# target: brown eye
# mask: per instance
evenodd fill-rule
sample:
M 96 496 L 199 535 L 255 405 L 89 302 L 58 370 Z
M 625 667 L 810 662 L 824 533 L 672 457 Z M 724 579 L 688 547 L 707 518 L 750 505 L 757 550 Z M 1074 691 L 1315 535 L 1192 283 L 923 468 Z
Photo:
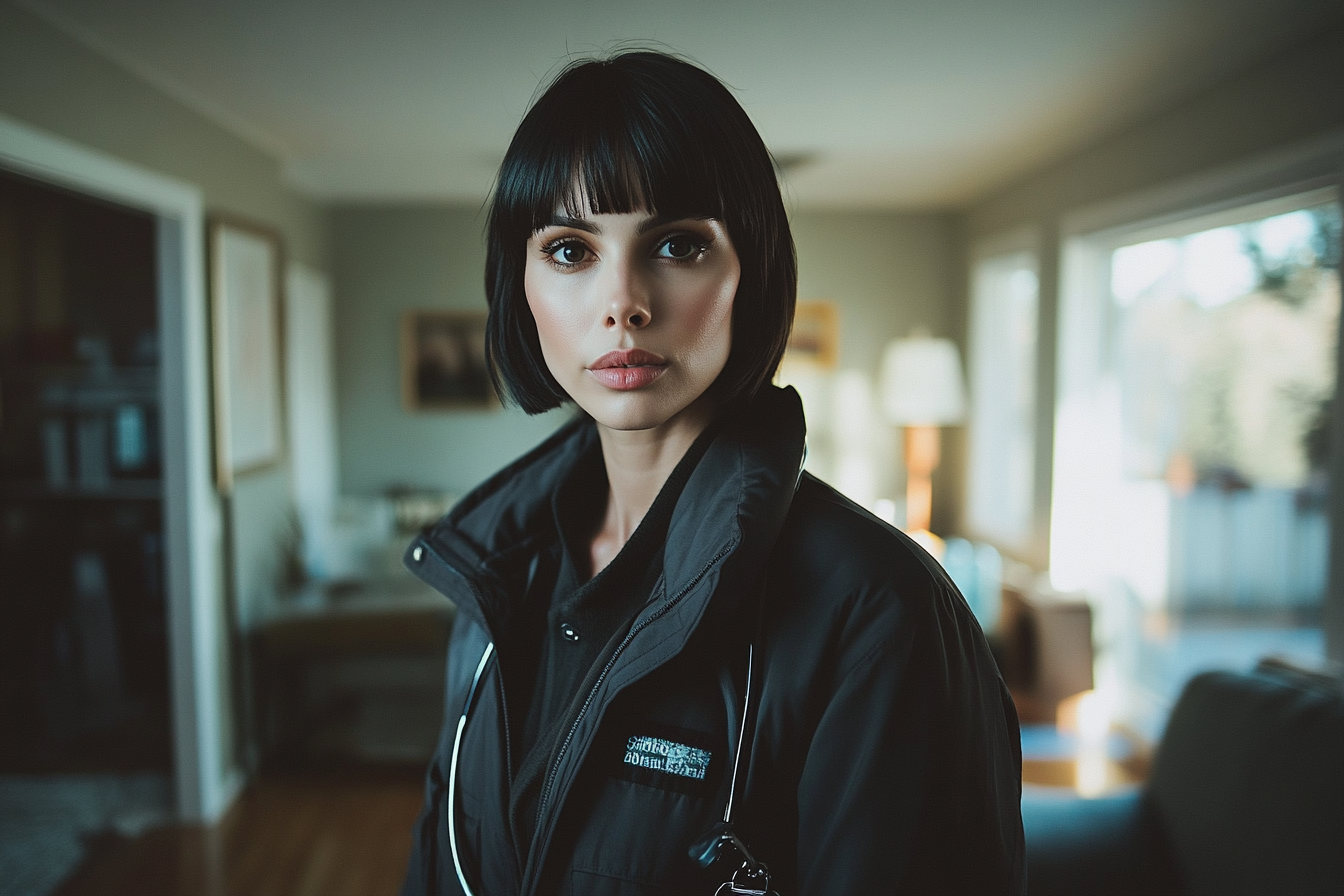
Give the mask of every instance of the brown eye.
M 659 246 L 657 254 L 661 257 L 680 260 L 687 259 L 703 250 L 704 246 L 684 235 L 677 235 L 664 240 Z
M 563 266 L 570 266 L 577 265 L 587 260 L 588 250 L 581 243 L 573 242 L 566 242 L 547 250 L 547 254 L 557 263 Z

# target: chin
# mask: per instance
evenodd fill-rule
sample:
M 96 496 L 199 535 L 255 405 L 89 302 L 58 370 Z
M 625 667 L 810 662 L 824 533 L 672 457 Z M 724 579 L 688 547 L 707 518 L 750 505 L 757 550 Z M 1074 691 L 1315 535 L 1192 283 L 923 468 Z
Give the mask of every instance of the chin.
M 654 429 L 666 423 L 676 414 L 672 412 L 652 407 L 590 407 L 584 408 L 599 425 L 614 431 L 641 431 Z
M 652 391 L 639 391 L 621 394 L 605 394 L 587 397 L 577 404 L 600 425 L 614 431 L 630 432 L 656 429 L 670 422 L 694 403 L 694 398 L 686 400 Z

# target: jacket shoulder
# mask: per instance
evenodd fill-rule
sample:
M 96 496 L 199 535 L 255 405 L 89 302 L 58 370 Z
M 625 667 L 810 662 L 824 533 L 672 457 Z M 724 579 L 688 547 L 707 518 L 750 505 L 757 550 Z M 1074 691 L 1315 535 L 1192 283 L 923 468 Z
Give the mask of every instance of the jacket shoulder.
M 934 628 L 979 629 L 964 599 L 937 561 L 904 533 L 880 519 L 813 476 L 804 473 L 777 544 L 772 572 L 780 586 L 778 610 L 789 623 L 828 633 L 831 644 L 853 660 L 879 649 L 896 649 Z
M 805 473 L 801 479 L 780 539 L 781 555 L 793 574 L 808 577 L 823 576 L 830 590 L 848 585 L 855 588 L 884 586 L 906 594 L 955 588 L 939 563 L 905 533 L 874 515 L 816 477 Z

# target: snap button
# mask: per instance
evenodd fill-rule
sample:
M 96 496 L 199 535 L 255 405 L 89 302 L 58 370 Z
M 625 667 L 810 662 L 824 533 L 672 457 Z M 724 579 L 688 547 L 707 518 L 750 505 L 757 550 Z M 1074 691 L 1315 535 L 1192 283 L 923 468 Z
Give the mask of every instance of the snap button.
M 424 550 L 422 546 L 416 546 L 412 552 L 412 557 L 415 562 L 419 562 L 423 559 Z
M 562 623 L 560 627 L 561 634 L 567 640 L 574 642 L 579 641 L 579 636 L 576 630 L 568 623 Z

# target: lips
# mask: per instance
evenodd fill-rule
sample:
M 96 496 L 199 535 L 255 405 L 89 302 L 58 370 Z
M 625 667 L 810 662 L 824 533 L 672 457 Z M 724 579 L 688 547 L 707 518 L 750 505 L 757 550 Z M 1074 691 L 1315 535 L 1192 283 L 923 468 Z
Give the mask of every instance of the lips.
M 628 391 L 644 387 L 659 378 L 667 368 L 667 361 L 659 354 L 636 348 L 609 352 L 601 356 L 588 368 L 588 372 L 604 386 L 621 391 Z
M 665 366 L 666 362 L 664 358 L 658 354 L 641 349 L 634 348 L 608 352 L 595 361 L 590 368 L 594 370 L 603 369 L 654 366 Z

